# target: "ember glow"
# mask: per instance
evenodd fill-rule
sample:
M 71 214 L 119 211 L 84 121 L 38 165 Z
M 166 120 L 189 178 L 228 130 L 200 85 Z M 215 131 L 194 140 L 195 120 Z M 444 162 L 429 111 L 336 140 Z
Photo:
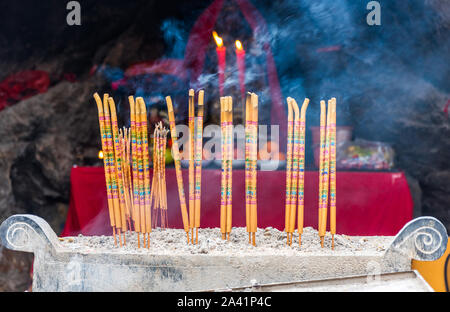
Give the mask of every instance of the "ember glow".
M 238 50 L 242 50 L 243 49 L 242 44 L 239 40 L 236 40 L 235 45 L 237 49 Z
M 98 153 L 98 157 L 99 159 L 103 159 L 104 157 L 103 152 L 101 149 Z

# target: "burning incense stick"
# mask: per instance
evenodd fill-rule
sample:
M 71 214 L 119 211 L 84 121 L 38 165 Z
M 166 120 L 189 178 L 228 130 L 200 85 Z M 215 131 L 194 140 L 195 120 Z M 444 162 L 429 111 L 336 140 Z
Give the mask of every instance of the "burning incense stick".
M 232 163 L 234 146 L 233 131 L 233 120 L 232 101 L 232 97 L 228 95 L 227 100 L 227 110 L 225 114 L 226 120 L 226 125 L 227 141 L 226 145 L 227 149 L 227 156 L 226 163 L 227 171 L 226 175 L 227 179 L 227 186 L 226 190 L 227 200 L 226 206 L 227 216 L 227 223 L 226 230 L 229 241 L 232 227 Z
M 196 136 L 195 159 L 195 166 L 196 170 L 195 177 L 195 217 L 196 239 L 196 245 L 198 242 L 198 229 L 200 226 L 201 197 L 201 182 L 202 160 L 202 150 L 203 146 L 202 142 L 203 136 L 203 126 L 204 104 L 204 91 L 200 89 L 198 96 L 198 110 L 197 123 Z
M 120 244 L 121 244 L 120 230 L 121 226 L 121 220 L 119 199 L 119 195 L 117 182 L 116 171 L 116 162 L 114 152 L 113 134 L 112 127 L 111 118 L 109 110 L 108 97 L 108 100 L 104 102 L 105 126 L 105 132 L 107 133 L 108 149 L 108 155 L 109 161 L 111 165 L 110 170 L 110 174 L 112 189 L 113 201 L 115 221 L 115 227 L 118 232 Z
M 320 103 L 320 146 L 319 169 L 319 198 L 318 221 L 318 228 L 319 236 L 323 232 L 322 227 L 323 227 L 322 220 L 323 209 L 322 204 L 323 180 L 324 171 L 323 167 L 324 163 L 325 138 L 325 133 L 326 111 L 326 106 L 325 101 L 321 100 Z
M 250 161 L 251 127 L 251 123 L 250 125 L 252 111 L 251 100 L 251 93 L 247 92 L 246 100 L 245 105 L 245 177 L 246 197 L 245 195 L 246 201 L 246 228 L 249 235 L 249 243 L 251 243 L 250 222 L 251 190 L 250 185 L 251 187 L 250 180 Z
M 300 124 L 299 137 L 300 142 L 299 159 L 299 163 L 298 190 L 298 222 L 299 246 L 301 246 L 301 236 L 303 232 L 304 214 L 304 188 L 305 166 L 305 150 L 306 128 L 306 111 L 309 103 L 309 99 L 305 98 L 301 108 Z
M 292 195 L 291 193 L 292 175 L 293 139 L 293 124 L 294 120 L 293 115 L 293 110 L 291 102 L 292 99 L 289 97 L 287 98 L 288 112 L 287 139 L 287 149 L 286 156 L 287 154 L 286 173 L 286 189 L 285 212 L 285 230 L 287 234 L 287 244 L 289 244 L 289 233 L 290 215 L 291 199 Z
M 300 115 L 298 105 L 295 99 L 291 99 L 291 104 L 293 108 L 294 114 L 294 131 L 293 129 L 294 137 L 292 169 L 291 192 L 291 198 L 289 218 L 288 236 L 289 240 L 289 245 L 293 244 L 292 243 L 292 239 L 295 226 L 296 212 L 297 204 L 297 199 L 299 168 L 299 164 L 300 142 L 299 138 L 300 132 Z
M 134 227 L 137 234 L 138 242 L 138 248 L 140 248 L 140 234 L 141 230 L 140 211 L 139 188 L 138 158 L 137 145 L 137 140 L 136 113 L 135 111 L 136 107 L 134 99 L 132 96 L 129 96 L 130 112 L 131 135 L 132 155 L 132 161 L 133 183 L 133 206 L 134 210 L 133 213 L 133 217 Z
M 103 108 L 103 104 L 101 99 L 98 93 L 94 93 L 94 98 L 96 102 L 98 110 L 100 132 L 101 136 L 102 148 L 104 156 L 103 160 L 104 166 L 105 176 L 105 180 L 107 192 L 107 197 L 109 213 L 110 220 L 110 224 L 115 233 L 115 225 L 114 208 L 112 192 L 112 187 L 110 175 L 109 149 L 107 139 L 107 134 L 105 130 L 105 118 Z M 104 98 L 106 102 L 109 94 L 105 94 Z M 117 245 L 116 237 L 114 232 L 115 245 Z
M 194 145 L 195 137 L 194 139 L 195 131 L 195 115 L 194 96 L 195 94 L 193 89 L 189 89 L 188 115 L 189 136 L 188 140 L 189 144 L 188 152 L 189 158 L 189 222 L 191 230 L 191 243 L 194 244 L 194 233 L 193 233 L 195 225 L 194 223 L 195 219 L 195 174 L 194 151 Z
M 171 131 L 173 156 L 176 170 L 177 179 L 181 210 L 184 228 L 186 232 L 187 236 L 187 241 L 189 244 L 189 224 L 188 213 L 187 211 L 185 197 L 183 183 L 183 179 L 180 164 L 180 159 L 177 138 L 177 134 L 175 126 L 175 119 L 173 109 L 172 101 L 170 96 L 166 96 L 166 101 L 168 109 L 169 121 Z
M 221 119 L 221 153 L 222 161 L 221 184 L 221 195 L 220 218 L 220 224 L 222 236 L 222 240 L 226 238 L 227 205 L 226 194 L 227 181 L 226 174 L 226 120 L 225 116 L 226 104 L 226 97 L 220 97 Z
M 258 96 L 252 92 L 251 100 L 252 104 L 252 115 L 251 120 L 253 124 L 252 127 L 252 135 L 251 168 L 251 182 L 252 194 L 250 212 L 251 218 L 250 216 L 252 239 L 252 245 L 256 246 L 255 238 L 257 229 L 257 169 L 256 171 L 257 163 L 257 153 L 258 131 Z
M 148 240 L 147 241 L 147 248 L 149 248 L 150 240 L 150 234 L 152 230 L 151 225 L 151 214 L 150 191 L 151 193 L 150 184 L 150 166 L 149 162 L 148 139 L 148 134 L 147 115 L 146 106 L 143 98 L 139 97 L 136 104 L 140 106 L 141 118 L 140 117 L 141 125 L 142 151 L 143 164 L 144 186 L 144 207 L 145 223 L 145 233 L 147 233 Z
M 122 161 L 120 153 L 120 147 L 117 117 L 115 103 L 112 97 L 109 97 L 108 99 L 110 110 L 112 130 L 114 147 L 115 167 L 115 177 L 116 181 L 119 200 L 119 205 L 120 221 L 121 227 L 118 229 L 119 239 L 122 246 L 122 243 L 120 228 L 124 232 L 124 236 L 126 231 L 125 208 L 124 192 L 123 188 L 122 179 Z
M 332 98 L 331 116 L 330 133 L 330 195 L 330 231 L 332 238 L 332 249 L 334 249 L 334 236 L 336 233 L 336 98 Z
M 319 235 L 321 239 L 321 244 L 323 248 L 323 243 L 324 237 L 326 233 L 327 219 L 328 202 L 329 180 L 329 156 L 330 134 L 330 126 L 331 110 L 330 112 L 331 104 L 331 100 L 328 101 L 326 124 L 326 133 L 325 146 L 323 160 L 323 169 L 322 192 L 322 209 L 323 211 L 321 216 L 322 220 L 321 224 L 322 224 L 321 230 L 319 231 Z

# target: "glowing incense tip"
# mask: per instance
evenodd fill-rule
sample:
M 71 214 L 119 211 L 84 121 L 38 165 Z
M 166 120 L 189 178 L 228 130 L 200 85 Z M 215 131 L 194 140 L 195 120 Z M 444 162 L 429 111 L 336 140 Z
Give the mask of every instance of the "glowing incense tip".
M 101 149 L 98 153 L 98 158 L 100 159 L 104 159 L 104 155 L 102 150 Z
M 218 35 L 216 31 L 213 31 L 212 34 L 216 43 L 218 47 L 222 47 L 223 45 L 223 39 L 220 37 Z
M 242 43 L 238 40 L 236 40 L 235 43 L 236 49 L 240 50 L 244 50 L 243 49 Z

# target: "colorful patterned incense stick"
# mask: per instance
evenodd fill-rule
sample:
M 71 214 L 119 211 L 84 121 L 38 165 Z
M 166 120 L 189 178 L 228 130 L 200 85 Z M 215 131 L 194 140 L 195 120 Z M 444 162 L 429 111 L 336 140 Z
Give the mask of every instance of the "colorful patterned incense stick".
M 293 110 L 290 97 L 287 98 L 288 112 L 287 139 L 287 149 L 286 156 L 287 154 L 286 171 L 286 188 L 285 211 L 285 230 L 287 234 L 287 244 L 289 244 L 289 228 L 290 220 L 291 194 L 292 173 L 293 151 L 293 121 L 294 123 L 293 114 Z
M 309 99 L 305 98 L 301 108 L 301 110 L 299 136 L 300 149 L 299 152 L 299 165 L 298 172 L 299 170 L 298 183 L 298 226 L 299 242 L 299 246 L 301 246 L 301 236 L 303 232 L 304 214 L 304 188 L 305 166 L 305 150 L 306 128 L 306 111 L 309 103 Z
M 221 183 L 221 194 L 220 217 L 220 226 L 222 235 L 222 239 L 226 239 L 226 224 L 227 212 L 226 207 L 227 209 L 226 192 L 227 183 L 226 174 L 226 121 L 225 117 L 226 101 L 226 97 L 220 97 L 220 105 L 221 113 L 220 112 L 221 119 L 221 156 L 222 160 Z
M 251 116 L 252 112 L 251 97 L 251 93 L 247 92 L 246 100 L 245 105 L 245 181 L 246 193 L 245 197 L 246 201 L 246 228 L 249 235 L 249 243 L 251 243 L 250 220 L 250 207 L 251 195 L 250 170 L 251 162 L 250 164 L 251 134 Z
M 323 208 L 322 205 L 323 178 L 324 172 L 323 167 L 324 163 L 325 137 L 326 110 L 326 106 L 325 101 L 321 100 L 320 103 L 320 145 L 319 168 L 319 201 L 318 208 L 319 206 L 318 213 L 318 227 L 319 237 L 323 230 L 322 229 L 323 226 L 322 221 Z
M 332 249 L 334 249 L 334 236 L 336 233 L 336 98 L 332 98 L 331 116 L 330 133 L 330 231 L 332 238 Z
M 188 120 L 189 132 L 188 143 L 189 175 L 189 221 L 191 232 L 191 243 L 194 244 L 194 233 L 193 233 L 195 225 L 194 223 L 195 219 L 195 170 L 194 149 L 195 143 L 194 145 L 195 137 L 194 139 L 195 131 L 195 112 L 194 97 L 195 93 L 193 89 L 189 89 L 188 114 Z
M 201 182 L 202 164 L 202 160 L 203 152 L 202 154 L 203 143 L 203 126 L 204 104 L 204 91 L 200 90 L 198 94 L 198 110 L 196 130 L 195 155 L 195 167 L 196 171 L 195 176 L 195 217 L 196 239 L 196 245 L 198 242 L 198 228 L 200 227 L 201 195 Z
M 227 148 L 226 155 L 227 153 L 226 163 L 227 171 L 226 175 L 227 179 L 226 196 L 227 200 L 226 204 L 227 218 L 226 232 L 229 240 L 232 227 L 232 163 L 234 146 L 233 131 L 233 116 L 232 97 L 228 95 L 227 100 L 227 112 L 225 113 L 226 119 L 226 127 L 227 139 L 226 148 Z
M 130 112 L 131 135 L 132 157 L 133 186 L 133 219 L 135 232 L 137 233 L 138 243 L 138 248 L 140 248 L 140 234 L 141 230 L 140 211 L 139 185 L 138 159 L 137 142 L 136 112 L 135 111 L 136 107 L 134 99 L 132 96 L 129 96 Z
M 293 129 L 294 136 L 292 169 L 291 192 L 291 200 L 289 218 L 288 237 L 289 235 L 289 246 L 292 242 L 293 233 L 295 228 L 295 224 L 297 204 L 298 178 L 299 174 L 299 164 L 300 142 L 299 136 L 300 134 L 300 115 L 298 105 L 294 98 L 293 100 L 292 98 L 291 103 L 293 107 L 294 115 L 294 131 Z
M 250 212 L 251 216 L 250 220 L 251 222 L 252 244 L 256 246 L 257 217 L 257 154 L 258 132 L 258 96 L 252 92 L 251 100 L 252 100 L 252 130 L 252 141 L 251 162 L 251 186 L 252 190 L 251 205 Z
M 183 184 L 183 180 L 180 163 L 180 159 L 177 138 L 177 134 L 175 126 L 175 119 L 173 109 L 172 101 L 170 96 L 166 96 L 166 101 L 168 109 L 169 121 L 171 131 L 173 156 L 176 170 L 177 179 L 181 210 L 182 214 L 183 223 L 187 236 L 187 240 L 189 244 L 189 221 L 185 197 Z
M 103 108 L 103 104 L 99 95 L 95 92 L 94 97 L 96 102 L 98 110 L 100 132 L 101 136 L 102 148 L 104 156 L 103 160 L 104 164 L 105 178 L 107 193 L 107 197 L 109 213 L 111 227 L 113 228 L 114 235 L 115 245 L 117 245 L 117 241 L 115 235 L 115 223 L 114 208 L 112 192 L 112 185 L 110 175 L 109 149 L 107 139 L 107 134 L 105 131 L 105 118 Z M 106 102 L 109 94 L 105 94 L 104 98 Z

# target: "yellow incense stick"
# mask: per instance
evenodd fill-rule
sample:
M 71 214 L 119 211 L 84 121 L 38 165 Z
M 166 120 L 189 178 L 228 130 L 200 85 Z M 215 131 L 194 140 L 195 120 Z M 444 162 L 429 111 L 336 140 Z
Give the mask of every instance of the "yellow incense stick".
M 181 209 L 184 228 L 186 232 L 188 241 L 189 244 L 189 221 L 184 191 L 183 180 L 180 163 L 179 148 L 178 149 L 177 135 L 174 115 L 172 101 L 170 96 L 166 96 L 166 101 L 168 109 L 169 121 L 171 133 L 172 141 L 172 149 L 175 166 L 176 170 L 177 180 L 180 202 Z
M 188 118 L 189 134 L 188 141 L 189 149 L 188 147 L 189 173 L 189 222 L 192 233 L 191 234 L 191 243 L 194 244 L 193 230 L 195 226 L 195 174 L 194 151 L 195 141 L 194 137 L 195 133 L 194 124 L 195 113 L 194 98 L 195 93 L 193 89 L 189 89 L 188 114 Z
M 252 154 L 251 152 L 252 159 L 252 163 L 251 167 L 252 171 L 251 176 L 252 197 L 251 204 L 251 221 L 252 243 L 255 247 L 256 245 L 255 239 L 257 228 L 257 167 L 257 154 L 258 132 L 258 96 L 252 92 L 252 108 L 253 106 L 252 119 L 253 124 L 252 131 Z
M 233 136 L 233 124 L 232 97 L 228 95 L 227 100 L 227 112 L 225 113 L 227 125 L 226 124 L 227 142 L 227 162 L 226 160 L 227 166 L 227 188 L 226 186 L 227 192 L 227 202 L 226 206 L 227 214 L 227 226 L 226 231 L 229 239 L 232 227 L 232 170 L 233 148 L 234 143 Z
M 203 136 L 203 126 L 204 104 L 204 91 L 200 90 L 198 94 L 198 114 L 197 118 L 196 141 L 196 146 L 195 150 L 196 160 L 195 186 L 195 227 L 198 233 L 198 228 L 200 227 L 201 197 L 201 184 L 202 162 L 203 155 L 202 150 L 203 146 L 202 142 Z M 198 234 L 196 236 L 196 244 L 198 241 Z
M 289 218 L 289 223 L 288 232 L 290 236 L 289 245 L 293 244 L 292 243 L 292 238 L 295 227 L 296 212 L 297 206 L 298 179 L 299 173 L 299 162 L 300 144 L 299 140 L 300 132 L 300 117 L 299 108 L 297 102 L 292 98 L 291 103 L 293 107 L 294 115 L 294 136 L 293 155 L 291 189 L 291 200 Z
M 322 226 L 323 228 L 322 219 L 323 210 L 322 203 L 323 181 L 323 176 L 324 174 L 323 169 L 324 163 L 325 135 L 326 111 L 326 105 L 325 101 L 321 100 L 320 103 L 320 146 L 319 169 L 319 193 L 318 226 L 319 238 L 322 231 L 323 233 Z
M 304 216 L 304 194 L 305 162 L 305 151 L 306 129 L 306 111 L 309 103 L 309 99 L 305 98 L 301 108 L 300 121 L 300 127 L 299 131 L 300 133 L 299 138 L 300 142 L 299 161 L 298 191 L 298 221 L 297 219 L 298 226 L 299 242 L 299 246 L 301 246 L 301 236 L 303 232 Z
M 289 244 L 289 230 L 290 218 L 291 196 L 292 198 L 291 189 L 292 180 L 293 144 L 293 124 L 294 120 L 293 113 L 293 109 L 291 101 L 292 100 L 289 96 L 287 99 L 288 111 L 287 139 L 287 150 L 286 155 L 287 159 L 286 166 L 286 188 L 285 211 L 285 230 L 287 234 L 287 244 Z
M 220 104 L 221 114 L 220 112 L 221 120 L 221 155 L 222 161 L 221 184 L 221 195 L 220 218 L 220 226 L 222 235 L 222 239 L 225 239 L 226 231 L 227 212 L 226 189 L 227 184 L 226 173 L 226 143 L 225 145 L 226 139 L 225 115 L 226 103 L 226 97 L 220 97 Z

